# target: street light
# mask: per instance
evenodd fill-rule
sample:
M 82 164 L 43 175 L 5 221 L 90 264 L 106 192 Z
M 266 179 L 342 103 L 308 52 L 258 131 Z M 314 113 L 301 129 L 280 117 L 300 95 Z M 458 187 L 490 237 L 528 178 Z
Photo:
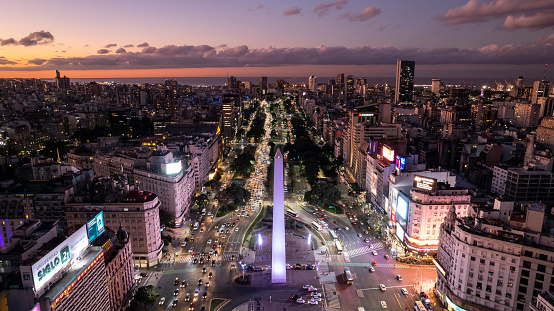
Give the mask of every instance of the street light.
M 308 245 L 311 245 L 312 243 L 312 235 L 310 232 L 307 239 Z

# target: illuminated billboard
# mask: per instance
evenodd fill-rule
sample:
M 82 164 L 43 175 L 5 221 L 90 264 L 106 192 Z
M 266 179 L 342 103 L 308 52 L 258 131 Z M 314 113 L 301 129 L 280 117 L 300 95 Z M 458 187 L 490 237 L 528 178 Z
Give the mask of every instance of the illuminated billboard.
M 396 207 L 392 206 L 394 207 L 391 207 L 391 221 L 393 224 L 396 223 Z
M 378 178 L 376 173 L 373 173 L 373 179 L 371 185 L 371 191 L 374 196 L 377 196 L 377 184 Z
M 385 145 L 383 145 L 382 151 L 382 155 L 383 157 L 391 162 L 395 162 L 395 153 L 392 149 Z
M 89 243 L 87 235 L 87 226 L 83 226 L 68 238 L 34 264 L 31 266 L 33 283 L 35 292 L 39 290 L 51 280 L 56 274 L 69 265 L 72 260 L 77 257 L 88 247 Z
M 400 194 L 397 198 L 396 215 L 397 215 L 404 220 L 407 220 L 408 204 L 407 200 L 402 196 Z
M 396 166 L 399 170 L 403 170 L 405 169 L 406 159 L 405 157 L 401 157 L 397 155 L 396 158 Z
M 422 176 L 416 175 L 414 175 L 413 183 L 413 187 L 419 189 L 431 191 L 436 191 L 437 183 L 437 179 Z
M 403 241 L 404 235 L 404 230 L 400 224 L 398 222 L 396 225 L 396 233 L 397 237 L 401 240 L 399 241 Z
M 369 143 L 367 152 L 371 154 L 377 154 L 378 152 L 378 141 L 375 141 L 369 140 Z
M 94 241 L 97 237 L 103 233 L 105 228 L 104 226 L 104 222 L 103 211 L 99 213 L 93 218 L 87 222 L 87 227 L 88 237 L 90 242 Z
M 181 161 L 180 161 L 173 163 L 169 163 L 165 164 L 165 173 L 169 175 L 173 174 L 177 174 L 181 172 L 182 167 L 181 165 Z

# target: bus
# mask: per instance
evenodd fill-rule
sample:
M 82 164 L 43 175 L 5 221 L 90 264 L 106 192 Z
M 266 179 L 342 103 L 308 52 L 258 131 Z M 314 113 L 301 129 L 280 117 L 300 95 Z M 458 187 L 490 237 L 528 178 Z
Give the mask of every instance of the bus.
M 317 230 L 318 231 L 322 231 L 323 229 L 323 227 L 321 225 L 316 222 L 312 222 L 311 224 L 313 228 Z
M 424 304 L 420 301 L 419 300 L 415 302 L 414 311 L 427 311 L 426 306 L 425 308 Z
M 330 231 L 330 235 L 333 241 L 339 240 L 338 239 L 338 237 L 334 230 L 330 230 L 329 233 Z
M 352 273 L 351 273 L 349 268 L 347 267 L 345 267 L 344 270 L 344 277 L 348 285 L 349 284 L 353 284 L 353 278 Z
M 291 217 L 298 218 L 299 216 L 299 214 L 290 210 L 286 210 L 286 215 L 290 216 Z
M 337 249 L 337 252 L 340 256 L 343 252 L 342 246 L 340 242 L 341 241 L 336 240 L 335 243 L 335 245 Z
M 324 228 L 328 228 L 328 224 L 324 221 L 322 220 L 318 220 L 318 223 Z

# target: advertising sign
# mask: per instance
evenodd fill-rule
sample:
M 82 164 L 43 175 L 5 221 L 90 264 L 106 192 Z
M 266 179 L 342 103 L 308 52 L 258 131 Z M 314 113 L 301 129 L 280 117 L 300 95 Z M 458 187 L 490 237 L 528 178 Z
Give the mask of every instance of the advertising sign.
M 399 195 L 397 198 L 396 215 L 397 215 L 404 220 L 407 220 L 408 204 L 407 200 L 402 196 Z
M 413 187 L 416 188 L 424 190 L 432 191 L 436 191 L 437 183 L 437 179 L 422 176 L 416 175 L 414 175 L 413 183 Z
M 373 172 L 372 178 L 373 178 L 371 185 L 371 191 L 374 196 L 377 196 L 377 183 L 378 179 L 377 174 Z
M 177 161 L 179 162 L 171 163 L 167 163 L 165 166 L 165 173 L 169 175 L 173 174 L 177 174 L 181 172 L 182 167 L 181 165 L 181 161 Z
M 403 241 L 404 237 L 404 230 L 400 224 L 398 222 L 396 225 L 396 234 L 400 241 Z
M 385 145 L 383 145 L 382 154 L 383 157 L 391 162 L 395 162 L 395 153 L 392 149 Z
M 87 226 L 82 226 L 79 230 L 72 235 L 42 258 L 31 266 L 33 282 L 35 291 L 37 291 L 50 281 L 53 277 L 70 263 L 72 259 L 78 256 L 89 244 L 87 236 Z
M 401 157 L 397 155 L 396 158 L 396 167 L 400 170 L 404 170 L 406 162 L 406 158 L 405 157 Z
M 378 152 L 378 141 L 375 141 L 369 140 L 369 143 L 367 153 L 372 154 L 377 154 Z
M 103 211 L 99 213 L 93 218 L 87 222 L 87 227 L 88 237 L 90 242 L 94 241 L 96 238 L 104 232 L 104 222 Z
M 392 206 L 391 209 L 391 221 L 394 225 L 396 222 L 396 207 Z

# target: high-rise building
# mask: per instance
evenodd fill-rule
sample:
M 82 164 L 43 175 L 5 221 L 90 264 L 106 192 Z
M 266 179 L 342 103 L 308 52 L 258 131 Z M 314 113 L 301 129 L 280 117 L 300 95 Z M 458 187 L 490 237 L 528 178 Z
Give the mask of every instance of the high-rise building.
M 531 97 L 531 103 L 535 104 L 538 102 L 538 98 L 544 97 L 548 97 L 549 95 L 550 85 L 550 81 L 540 80 L 542 81 L 535 81 L 534 83 L 532 92 Z
M 440 91 L 442 86 L 442 82 L 441 79 L 432 79 L 431 90 L 431 92 L 437 95 L 438 96 L 440 95 Z
M 62 77 L 61 78 L 60 73 L 57 69 L 56 72 L 56 76 L 55 80 L 56 86 L 58 90 L 65 90 L 69 88 L 70 86 L 70 78 L 66 77 L 67 76 Z
M 259 90 L 261 95 L 263 95 L 267 94 L 268 86 L 267 77 L 263 76 L 259 78 Z
M 222 108 L 222 120 L 223 122 L 222 127 L 223 133 L 223 137 L 226 143 L 234 139 L 236 133 L 238 129 L 242 122 L 240 118 L 242 116 L 240 96 L 225 95 L 223 99 Z
M 309 90 L 314 93 L 317 94 L 318 91 L 317 78 L 316 76 L 310 76 L 309 79 Z
M 415 61 L 397 60 L 396 78 L 395 99 L 396 104 L 407 102 L 412 102 L 413 95 L 414 79 Z
M 353 75 L 348 75 L 346 81 L 346 98 L 349 100 L 353 98 L 354 97 L 355 87 L 355 81 Z
M 238 83 L 236 77 L 232 76 L 229 76 L 227 79 L 227 89 L 231 90 L 236 89 L 238 89 Z
M 344 73 L 339 73 L 341 74 L 337 74 L 337 80 L 338 94 L 337 98 L 342 101 L 346 98 L 346 88 L 345 77 Z

